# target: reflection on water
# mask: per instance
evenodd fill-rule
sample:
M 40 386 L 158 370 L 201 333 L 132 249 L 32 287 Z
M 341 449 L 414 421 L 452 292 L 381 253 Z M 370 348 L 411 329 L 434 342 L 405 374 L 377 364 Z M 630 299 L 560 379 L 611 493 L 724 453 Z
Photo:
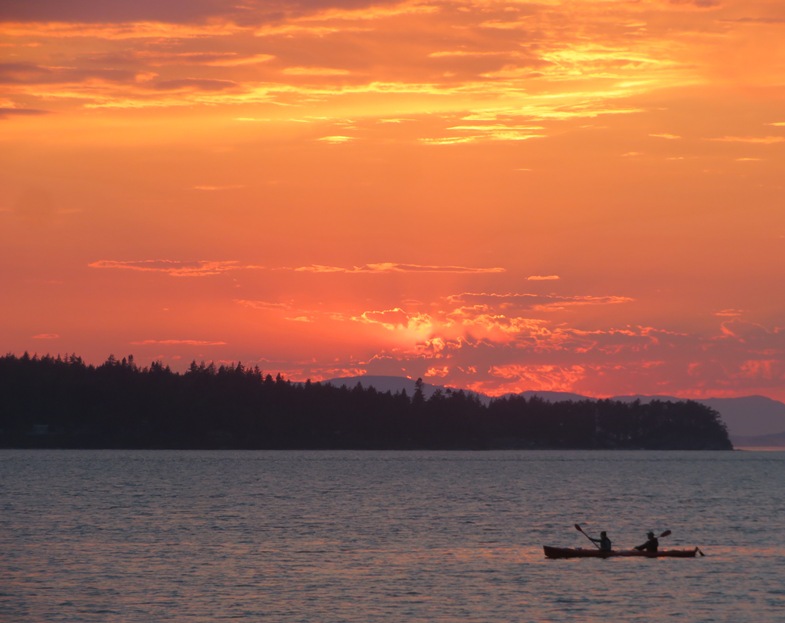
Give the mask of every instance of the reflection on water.
M 785 506 L 781 490 L 785 468 L 784 453 L 526 452 L 262 452 L 0 451 L 0 569 L 0 621 L 214 621 L 231 618 L 254 621 L 391 622 L 516 621 L 780 621 L 785 607 L 785 546 L 780 544 Z M 541 545 L 587 546 L 574 522 L 595 533 L 606 528 L 618 548 L 641 543 L 647 531 L 673 530 L 661 547 L 702 547 L 706 558 L 545 560 Z

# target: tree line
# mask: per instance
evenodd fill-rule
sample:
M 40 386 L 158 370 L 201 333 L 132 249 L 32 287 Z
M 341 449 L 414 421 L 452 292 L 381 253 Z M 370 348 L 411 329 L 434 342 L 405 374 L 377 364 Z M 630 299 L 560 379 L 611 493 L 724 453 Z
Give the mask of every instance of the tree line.
M 112 356 L 99 366 L 88 365 L 77 355 L 37 357 L 26 354 L 0 356 L 0 447 L 232 449 L 732 449 L 725 425 L 716 411 L 693 401 L 624 402 L 607 400 L 551 402 L 535 397 L 507 396 L 484 403 L 475 395 L 459 390 L 438 390 L 426 400 L 419 379 L 413 394 L 382 392 L 360 384 L 350 387 L 313 382 L 294 383 L 278 375 L 265 374 L 257 367 L 193 363 L 181 374 L 158 362 L 140 368 L 131 355 L 120 360 Z

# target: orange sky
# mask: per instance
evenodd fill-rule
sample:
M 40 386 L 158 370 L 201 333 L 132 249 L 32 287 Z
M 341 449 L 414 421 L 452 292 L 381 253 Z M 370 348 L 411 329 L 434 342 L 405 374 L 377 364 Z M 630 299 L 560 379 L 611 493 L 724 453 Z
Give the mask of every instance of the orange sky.
M 5 0 L 0 15 L 0 351 L 77 354 L 93 364 L 132 353 L 143 366 L 157 359 L 181 371 L 191 361 L 240 362 L 297 380 L 366 373 L 403 375 L 494 394 L 531 389 L 573 391 L 594 396 L 639 393 L 694 397 L 762 394 L 785 401 L 785 4 L 779 0 L 513 0 L 230 2 L 218 0 Z

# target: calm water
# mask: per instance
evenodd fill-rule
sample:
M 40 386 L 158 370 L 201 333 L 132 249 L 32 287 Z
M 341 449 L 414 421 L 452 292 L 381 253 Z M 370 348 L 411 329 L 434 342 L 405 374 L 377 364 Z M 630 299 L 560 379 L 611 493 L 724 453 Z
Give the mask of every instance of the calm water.
M 209 622 L 226 620 L 325 623 L 419 622 L 666 621 L 782 622 L 785 618 L 785 453 L 573 452 L 176 452 L 117 451 L 0 451 L 0 619 L 3 623 L 63 621 L 138 622 L 178 621 Z M 577 522 L 589 530 L 607 529 L 616 546 L 627 547 L 643 542 L 647 530 L 674 532 L 660 544 L 665 547 L 700 546 L 707 556 L 694 559 L 545 560 L 541 545 L 592 546 L 572 525 Z

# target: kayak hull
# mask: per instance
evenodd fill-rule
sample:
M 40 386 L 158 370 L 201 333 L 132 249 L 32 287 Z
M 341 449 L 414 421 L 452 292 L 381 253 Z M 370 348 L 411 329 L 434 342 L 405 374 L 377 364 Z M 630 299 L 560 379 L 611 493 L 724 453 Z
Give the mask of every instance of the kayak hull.
M 697 547 L 693 549 L 678 549 L 660 550 L 656 552 L 639 551 L 634 549 L 628 550 L 612 550 L 609 552 L 604 552 L 597 549 L 568 548 L 545 546 L 543 547 L 546 558 L 556 559 L 571 558 L 593 558 L 626 557 L 659 558 L 663 557 L 684 558 L 690 558 L 695 557 L 698 551 Z

